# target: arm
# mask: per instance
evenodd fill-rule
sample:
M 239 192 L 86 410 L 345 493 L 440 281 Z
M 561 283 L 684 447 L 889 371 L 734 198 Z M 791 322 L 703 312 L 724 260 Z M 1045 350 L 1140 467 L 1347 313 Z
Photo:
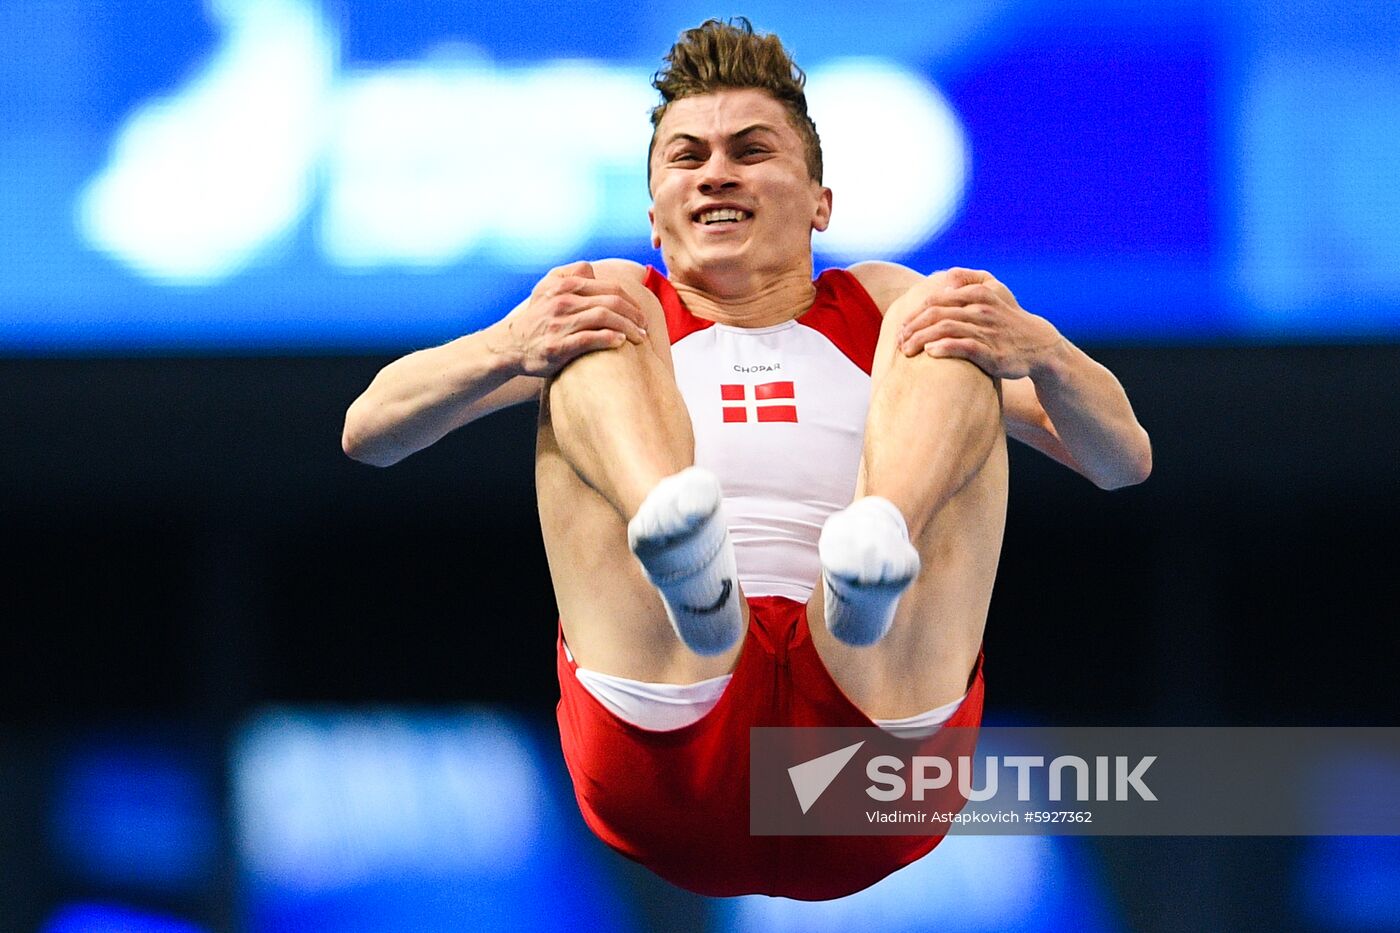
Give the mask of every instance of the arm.
M 618 282 L 630 278 L 640 281 L 641 265 L 621 260 L 604 260 L 595 264 L 578 263 L 553 270 L 536 285 L 530 296 L 496 324 L 443 345 L 410 354 L 386 366 L 348 409 L 341 443 L 348 457 L 377 466 L 388 466 L 440 440 L 446 434 L 490 412 L 537 397 L 545 379 L 578 356 L 594 350 L 615 347 L 627 339 L 639 344 L 645 337 L 643 312 Z
M 851 268 L 883 310 L 894 300 L 915 289 L 924 309 L 910 317 L 899 337 L 901 352 L 967 359 L 1002 381 L 1004 419 L 1008 434 L 1082 474 L 1102 488 L 1111 489 L 1143 482 L 1151 472 L 1152 457 L 1149 436 L 1137 421 L 1125 392 L 1113 374 L 1065 339 L 1049 321 L 1026 312 L 1004 285 L 985 272 L 954 268 L 925 278 L 903 267 L 887 263 L 864 263 Z
M 1123 388 L 1112 373 L 1066 340 L 1041 369 L 1036 370 L 1029 378 L 1003 381 L 1004 416 L 1008 434 L 1082 474 L 1102 489 L 1115 489 L 1144 482 L 1152 470 L 1152 451 L 1148 434 L 1137 421 Z

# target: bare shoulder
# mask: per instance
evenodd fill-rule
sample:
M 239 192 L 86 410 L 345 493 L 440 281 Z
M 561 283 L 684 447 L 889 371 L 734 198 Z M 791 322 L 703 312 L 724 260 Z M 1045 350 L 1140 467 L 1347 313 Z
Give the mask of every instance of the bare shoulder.
M 917 283 L 925 278 L 922 274 L 900 264 L 883 261 L 864 261 L 848 267 L 847 271 L 855 277 L 870 295 L 883 315 L 891 304 Z

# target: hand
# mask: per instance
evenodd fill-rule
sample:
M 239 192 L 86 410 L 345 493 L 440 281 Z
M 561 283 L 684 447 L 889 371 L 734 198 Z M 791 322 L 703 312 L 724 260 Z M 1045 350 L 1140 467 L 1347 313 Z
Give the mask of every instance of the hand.
M 1006 286 L 984 271 L 955 268 L 934 274 L 899 300 L 917 301 L 919 306 L 908 313 L 899 335 L 899 350 L 911 358 L 922 352 L 934 357 L 967 359 L 993 377 L 1015 379 L 1034 374 L 1063 346 L 1064 339 L 1050 322 L 1024 310 Z
M 641 345 L 646 339 L 646 314 L 620 284 L 596 279 L 591 263 L 578 262 L 551 270 L 534 288 L 527 302 L 497 325 L 493 350 L 517 357 L 515 364 L 521 373 L 536 376 L 550 376 L 576 357 L 592 351 L 617 348 L 627 341 Z

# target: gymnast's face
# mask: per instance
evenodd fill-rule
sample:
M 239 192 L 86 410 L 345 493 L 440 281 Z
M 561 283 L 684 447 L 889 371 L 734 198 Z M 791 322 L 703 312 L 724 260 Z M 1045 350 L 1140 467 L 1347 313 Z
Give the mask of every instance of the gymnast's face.
M 669 105 L 658 128 L 651 163 L 652 208 L 650 212 L 653 246 L 660 247 L 669 273 L 674 279 L 728 272 L 775 273 L 811 266 L 811 232 L 828 227 L 832 193 L 808 175 L 804 146 L 785 108 L 766 91 L 741 88 L 681 99 Z

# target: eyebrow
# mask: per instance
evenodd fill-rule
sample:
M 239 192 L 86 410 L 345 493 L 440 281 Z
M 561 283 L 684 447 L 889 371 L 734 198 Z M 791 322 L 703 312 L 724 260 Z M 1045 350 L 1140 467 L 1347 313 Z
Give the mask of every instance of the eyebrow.
M 751 125 L 732 134 L 728 138 L 731 142 L 757 132 L 777 132 L 772 126 L 764 123 L 759 123 Z M 669 146 L 678 141 L 698 143 L 705 143 L 706 141 L 694 135 L 683 133 L 675 133 L 662 144 L 663 148 Z

